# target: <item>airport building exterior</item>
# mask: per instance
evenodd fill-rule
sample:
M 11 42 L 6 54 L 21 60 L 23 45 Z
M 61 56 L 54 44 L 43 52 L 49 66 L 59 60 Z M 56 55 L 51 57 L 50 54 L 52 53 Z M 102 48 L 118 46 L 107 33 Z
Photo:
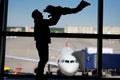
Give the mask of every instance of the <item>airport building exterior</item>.
M 68 27 L 64 27 L 63 31 L 64 30 L 63 32 L 66 33 L 84 33 L 93 34 L 97 34 L 97 27 L 93 26 L 66 26 Z M 103 29 L 103 34 L 120 34 L 120 27 L 118 26 L 112 26 L 114 27 L 108 26 L 104 26 Z M 23 31 L 23 27 L 16 27 L 12 28 L 14 27 L 10 28 L 10 32 L 23 32 L 21 31 L 29 32 L 33 32 L 34 30 L 34 28 L 29 26 L 24 27 L 24 29 Z
M 64 32 L 67 33 L 87 33 L 96 34 L 97 32 L 97 27 L 93 26 L 68 26 L 64 28 Z M 115 27 L 105 26 L 103 28 L 103 34 L 120 34 L 120 27 L 114 26 Z

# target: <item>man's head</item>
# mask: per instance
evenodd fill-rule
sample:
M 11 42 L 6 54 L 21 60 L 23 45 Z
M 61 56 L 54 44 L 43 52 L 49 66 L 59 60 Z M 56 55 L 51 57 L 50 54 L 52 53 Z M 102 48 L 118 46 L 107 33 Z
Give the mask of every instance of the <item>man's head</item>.
M 35 9 L 32 13 L 32 17 L 35 19 L 39 18 L 40 19 L 44 18 L 43 17 L 42 13 L 36 9 L 36 11 Z

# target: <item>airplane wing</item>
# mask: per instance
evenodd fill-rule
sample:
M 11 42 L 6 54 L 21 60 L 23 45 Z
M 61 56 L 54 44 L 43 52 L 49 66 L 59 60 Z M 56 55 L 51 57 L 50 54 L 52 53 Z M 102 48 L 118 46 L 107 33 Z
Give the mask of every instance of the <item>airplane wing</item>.
M 53 48 L 49 48 L 50 50 L 59 51 L 61 50 L 59 49 Z
M 53 66 L 57 67 L 58 65 L 56 62 L 48 61 L 47 64 Z
M 14 59 L 27 61 L 34 62 L 39 62 L 39 59 L 34 59 L 30 58 L 20 57 L 16 56 L 6 55 L 5 57 Z M 58 66 L 57 62 L 49 61 L 46 63 L 49 65 L 56 66 L 57 67 Z
M 33 62 L 39 62 L 39 59 L 34 59 L 22 57 L 15 56 L 7 55 L 5 57 L 13 59 L 21 60 Z M 49 61 L 47 62 L 48 70 L 48 74 L 52 73 L 52 71 L 50 71 L 54 68 L 57 68 L 58 66 L 57 62 Z
M 7 55 L 5 57 L 14 59 L 21 60 L 29 61 L 34 62 L 39 62 L 39 59 L 34 59 L 22 57 L 15 56 Z

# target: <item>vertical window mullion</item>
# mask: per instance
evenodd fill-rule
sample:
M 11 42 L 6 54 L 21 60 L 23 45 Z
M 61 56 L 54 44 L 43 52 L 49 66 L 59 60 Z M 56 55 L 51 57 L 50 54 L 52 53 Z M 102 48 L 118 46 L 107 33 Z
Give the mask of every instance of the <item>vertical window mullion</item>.
M 1 20 L 0 27 L 0 73 L 2 77 L 0 78 L 3 78 L 4 72 L 4 68 L 5 54 L 5 47 L 6 39 L 4 35 L 3 36 L 3 32 L 7 31 L 6 30 L 7 22 L 7 14 L 8 4 L 8 0 L 0 0 L 0 22 Z
M 98 64 L 97 68 L 98 67 L 97 73 L 98 71 L 98 78 L 102 78 L 102 70 L 101 72 L 102 68 L 102 45 L 103 31 L 103 0 L 98 0 L 98 31 L 97 44 L 97 48 L 98 56 L 97 54 L 98 58 L 98 62 L 97 60 Z

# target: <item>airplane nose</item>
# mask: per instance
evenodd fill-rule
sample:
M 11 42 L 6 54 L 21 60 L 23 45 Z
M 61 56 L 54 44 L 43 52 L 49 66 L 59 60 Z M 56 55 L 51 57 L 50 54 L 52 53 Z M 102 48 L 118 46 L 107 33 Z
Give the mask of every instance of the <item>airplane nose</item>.
M 68 73 L 72 73 L 76 71 L 75 68 L 68 66 L 70 67 L 67 67 L 63 70 Z
M 72 67 L 73 66 L 66 68 L 66 72 L 71 73 L 75 73 L 78 69 L 78 65 L 75 65 L 76 66 Z
M 76 64 L 68 65 L 68 64 L 63 66 L 62 65 L 60 69 L 62 70 L 60 70 L 64 75 L 71 76 L 75 74 L 75 71 L 76 73 L 79 67 L 79 64 L 75 63 Z

